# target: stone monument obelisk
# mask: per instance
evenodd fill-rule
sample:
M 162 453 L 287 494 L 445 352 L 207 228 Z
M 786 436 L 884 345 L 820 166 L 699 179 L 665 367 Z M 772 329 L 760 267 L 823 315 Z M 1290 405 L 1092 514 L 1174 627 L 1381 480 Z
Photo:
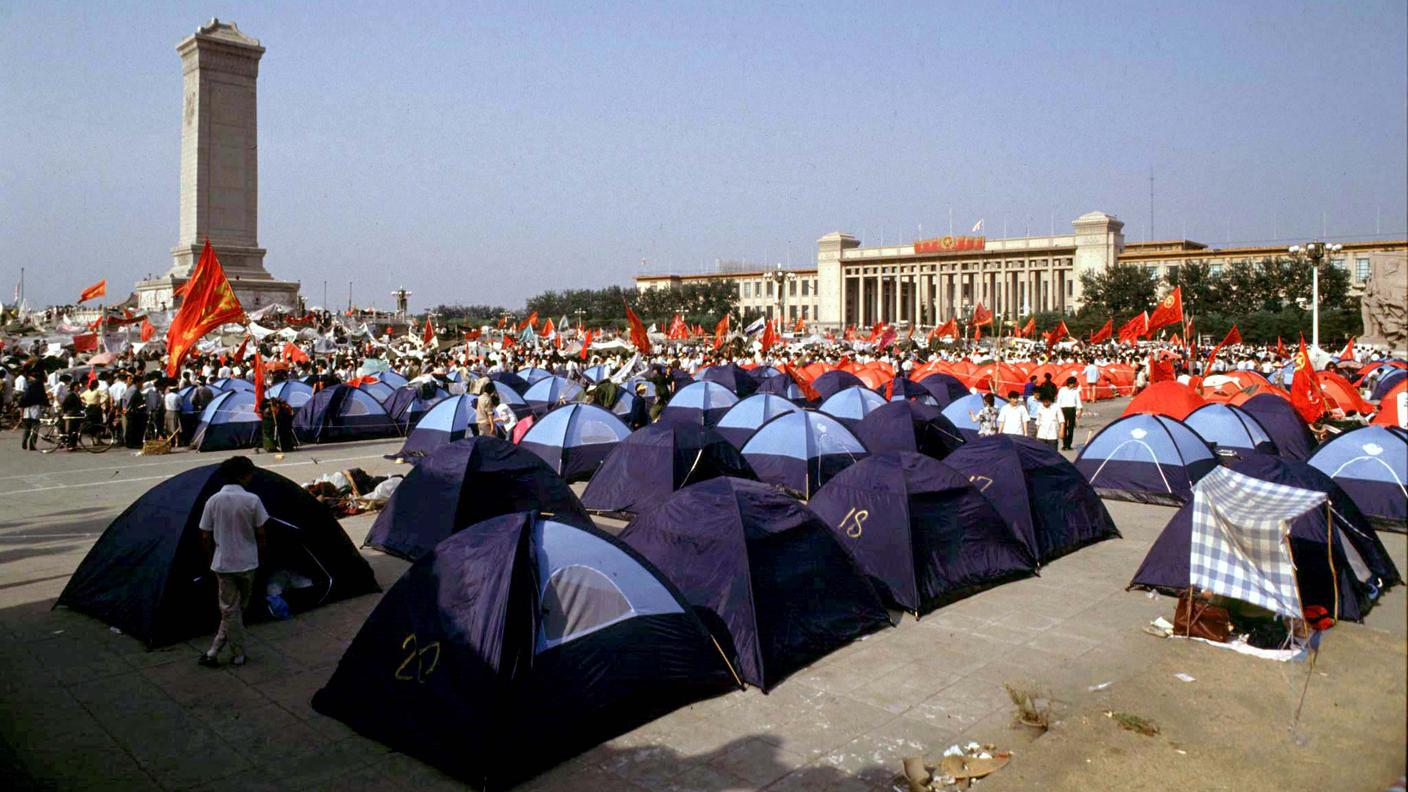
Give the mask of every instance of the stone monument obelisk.
M 173 291 L 189 279 L 208 237 L 244 310 L 253 312 L 275 302 L 295 309 L 298 305 L 299 283 L 276 280 L 264 269 L 265 250 L 259 247 L 257 236 L 258 190 L 257 103 L 256 84 L 259 62 L 265 50 L 258 41 L 243 34 L 234 23 L 213 19 L 177 45 L 182 64 L 184 97 L 182 122 L 178 244 L 172 249 L 173 263 L 166 275 L 136 284 L 139 306 L 153 311 L 173 307 Z

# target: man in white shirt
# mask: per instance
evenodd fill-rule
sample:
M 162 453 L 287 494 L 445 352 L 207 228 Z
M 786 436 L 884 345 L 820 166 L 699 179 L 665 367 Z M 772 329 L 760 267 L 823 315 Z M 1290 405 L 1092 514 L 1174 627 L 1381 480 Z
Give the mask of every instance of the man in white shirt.
M 1092 357 L 1088 362 L 1087 366 L 1083 369 L 1086 385 L 1086 394 L 1085 399 L 1094 401 L 1096 395 L 1096 388 L 1098 384 L 1100 375 L 1100 370 Z
M 1061 410 L 1053 405 L 1049 399 L 1042 398 L 1035 417 L 1036 429 L 1036 438 L 1054 450 L 1058 449 L 1058 442 L 1065 424 Z
M 264 544 L 264 526 L 269 516 L 260 498 L 244 489 L 253 478 L 255 467 L 249 457 L 237 456 L 224 461 L 215 475 L 220 480 L 228 482 L 206 501 L 199 523 L 203 545 L 211 557 L 210 570 L 216 574 L 221 622 L 209 650 L 198 658 L 200 666 L 219 667 L 218 653 L 228 644 L 232 653 L 232 666 L 245 665 L 243 613 L 250 601 L 261 548 Z
M 1020 393 L 1016 391 L 1008 392 L 1007 403 L 999 410 L 998 417 L 999 433 L 1026 436 L 1028 423 L 1031 419 L 1027 410 L 1021 403 Z
M 1080 392 L 1074 377 L 1068 377 L 1063 386 L 1058 392 L 1055 402 L 1055 406 L 1062 414 L 1062 433 L 1061 437 L 1063 450 L 1072 450 L 1072 444 L 1077 417 L 1083 412 L 1083 404 Z

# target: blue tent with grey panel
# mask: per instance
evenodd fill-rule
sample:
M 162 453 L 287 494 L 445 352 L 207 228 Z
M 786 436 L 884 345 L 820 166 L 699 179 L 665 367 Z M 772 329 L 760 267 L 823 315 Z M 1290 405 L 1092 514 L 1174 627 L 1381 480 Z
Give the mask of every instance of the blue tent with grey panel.
M 837 419 L 843 424 L 854 431 L 862 419 L 872 411 L 887 404 L 887 398 L 864 386 L 852 386 L 839 391 L 824 400 L 817 409 Z
M 920 380 L 919 384 L 929 392 L 941 409 L 953 402 L 966 396 L 970 395 L 970 391 L 962 382 L 952 375 L 940 372 L 929 375 Z
M 708 426 L 713 426 L 732 407 L 739 401 L 738 396 L 722 385 L 709 381 L 699 381 L 687 385 L 679 389 L 664 408 L 658 420 L 662 422 L 675 423 L 690 423 Z
M 221 391 L 239 390 L 253 392 L 255 387 L 252 381 L 240 378 L 224 378 L 213 380 L 210 384 L 211 388 Z
M 836 419 L 823 413 L 810 411 L 797 411 L 777 416 L 759 428 L 740 450 L 760 480 L 784 487 L 807 498 L 834 475 L 867 455 L 867 449 L 856 436 Z
M 367 392 L 341 384 L 320 390 L 294 414 L 294 433 L 302 444 L 315 444 L 375 439 L 398 436 L 400 432 L 381 404 Z
M 1308 463 L 1334 480 L 1354 501 L 1379 530 L 1408 531 L 1408 433 L 1396 427 L 1371 425 L 1348 431 L 1326 442 L 1310 458 Z
M 215 631 L 219 621 L 215 578 L 200 536 L 199 523 L 206 501 L 226 484 L 217 464 L 209 464 L 176 474 L 144 493 L 109 525 L 70 578 L 56 603 L 101 620 L 144 642 L 149 648 L 172 644 Z M 271 581 L 280 587 L 280 597 L 295 614 L 338 600 L 379 591 L 373 572 L 326 506 L 307 493 L 298 484 L 264 468 L 255 468 L 253 480 L 245 488 L 261 498 L 270 517 L 251 602 L 244 615 L 249 622 L 272 619 L 269 597 Z
M 419 382 L 412 385 L 398 387 L 393 394 L 383 405 L 388 414 L 401 432 L 406 433 L 414 429 L 426 414 L 436 405 L 449 396 L 448 392 L 433 383 L 427 382 Z
M 759 482 L 723 477 L 687 486 L 656 507 L 637 516 L 618 537 L 651 562 L 700 613 L 744 681 L 767 691 L 789 674 L 860 637 L 889 624 L 889 617 L 878 594 L 820 517 L 781 490 Z
M 776 416 L 797 411 L 797 406 L 789 400 L 781 396 L 767 393 L 756 393 L 734 404 L 718 421 L 714 427 L 716 431 L 736 447 L 741 448 L 757 429 Z
M 428 553 L 435 545 L 465 527 L 497 515 L 532 510 L 579 522 L 590 520 L 576 495 L 539 457 L 508 442 L 492 437 L 470 437 L 444 445 L 423 458 L 398 486 L 368 532 L 365 543 L 380 550 L 413 561 Z
M 974 418 L 984 407 L 983 397 L 979 394 L 970 394 L 954 399 L 941 409 L 942 415 L 950 421 L 965 440 L 971 440 L 978 437 L 979 426 Z
M 266 391 L 266 398 L 279 399 L 287 403 L 292 409 L 297 410 L 313 398 L 314 393 L 313 388 L 305 383 L 295 380 L 286 380 L 270 386 Z
M 724 386 L 741 399 L 751 396 L 758 388 L 759 380 L 753 376 L 751 372 L 732 362 L 706 367 L 696 375 L 695 380 L 714 382 Z
M 891 402 L 870 412 L 855 429 L 855 433 L 871 453 L 896 452 L 916 452 L 940 459 L 965 442 L 957 428 L 936 408 L 916 399 Z
M 1191 500 L 1193 484 L 1218 465 L 1212 449 L 1198 434 L 1181 421 L 1163 415 L 1139 413 L 1125 416 L 1106 426 L 1090 440 L 1077 456 L 1075 466 L 1103 498 L 1177 506 Z
M 1272 439 L 1280 455 L 1287 458 L 1302 461 L 1309 459 L 1316 445 L 1316 441 L 1305 421 L 1301 418 L 1287 398 L 1270 393 L 1261 393 L 1248 399 L 1240 405 L 1241 409 L 1253 417 L 1265 430 Z
M 454 535 L 416 562 L 382 598 L 346 651 L 326 686 L 313 695 L 314 709 L 395 750 L 420 759 L 465 782 L 486 790 L 506 789 L 566 759 L 680 707 L 738 687 L 725 658 L 687 602 L 647 560 L 612 537 L 585 524 L 520 512 L 488 519 Z
M 607 410 L 595 405 L 577 403 L 558 407 L 536 421 L 520 439 L 520 447 L 539 456 L 559 475 L 568 482 L 590 479 L 614 446 L 629 436 L 630 431 L 620 419 Z
M 639 429 L 613 448 L 583 492 L 582 502 L 589 510 L 605 513 L 638 513 L 649 509 L 686 485 L 722 476 L 752 479 L 754 474 L 736 447 L 715 430 L 690 424 L 657 423 Z
M 393 396 L 396 391 L 396 387 L 384 382 L 378 381 L 364 382 L 357 387 L 370 395 L 384 405 Z
M 1276 453 L 1276 446 L 1260 423 L 1248 413 L 1233 405 L 1214 402 L 1197 408 L 1183 419 L 1185 424 L 1214 449 L 1219 459 L 1235 461 L 1253 453 Z
M 550 375 L 535 380 L 523 394 L 523 399 L 536 415 L 542 415 L 558 406 L 580 400 L 584 389 L 576 383 L 563 377 Z
M 412 464 L 419 462 L 421 458 L 450 443 L 477 434 L 475 408 L 477 396 L 461 394 L 441 400 L 428 410 L 411 431 L 401 449 L 387 458 L 401 458 Z
M 817 492 L 808 504 L 825 522 L 890 605 L 918 615 L 1001 582 L 1033 574 L 1038 559 L 966 475 L 937 460 L 917 453 L 886 453 L 872 456 L 841 472 Z
M 262 428 L 260 416 L 255 412 L 255 395 L 252 391 L 230 390 L 218 394 L 202 413 L 189 445 L 196 451 L 219 451 L 253 447 L 259 444 Z
M 761 380 L 755 394 L 767 394 L 781 396 L 798 405 L 805 405 L 810 401 L 795 380 L 788 374 L 780 373 Z
M 837 369 L 824 372 L 815 378 L 811 384 L 822 400 L 827 399 L 839 391 L 852 387 L 865 387 L 865 383 L 857 376 L 850 372 Z
M 555 376 L 553 372 L 549 370 L 537 367 L 527 367 L 518 371 L 517 375 L 530 386 L 543 379 Z

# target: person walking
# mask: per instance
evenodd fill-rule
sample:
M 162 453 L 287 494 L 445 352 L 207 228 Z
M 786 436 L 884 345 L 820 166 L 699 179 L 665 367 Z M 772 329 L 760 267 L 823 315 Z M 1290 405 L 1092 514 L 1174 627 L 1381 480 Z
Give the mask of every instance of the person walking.
M 22 430 L 22 450 L 37 450 L 38 428 L 44 409 L 48 403 L 48 398 L 41 380 L 32 373 L 24 373 L 17 379 L 16 387 L 19 392 L 18 405 L 21 411 Z
M 983 406 L 976 414 L 969 412 L 970 419 L 978 426 L 978 436 L 991 436 L 998 433 L 998 420 L 999 412 L 995 405 L 995 399 L 992 393 L 983 393 L 982 398 Z
M 164 408 L 164 430 L 173 447 L 180 445 L 181 425 L 180 421 L 181 407 L 181 396 L 175 386 L 168 386 L 163 402 Z
M 1007 403 L 999 410 L 997 419 L 999 430 L 1002 434 L 1028 436 L 1028 425 L 1031 419 L 1030 414 L 1021 402 L 1019 391 L 1010 391 L 1007 395 Z M 1043 402 L 1046 397 L 1042 396 Z
M 1035 435 L 1037 439 L 1054 450 L 1058 449 L 1059 440 L 1063 426 L 1063 415 L 1061 410 L 1055 407 L 1049 399 L 1042 399 L 1035 420 Z
M 478 394 L 475 404 L 475 417 L 477 432 L 480 437 L 496 437 L 494 409 L 499 401 L 496 391 L 491 388 L 486 388 Z
M 231 665 L 245 665 L 243 614 L 251 599 L 254 581 L 265 539 L 264 528 L 269 516 L 260 498 L 246 489 L 253 477 L 256 468 L 248 456 L 235 456 L 222 462 L 216 476 L 226 484 L 206 501 L 199 523 L 203 544 L 210 559 L 210 570 L 216 574 L 220 623 L 209 650 L 199 657 L 199 665 L 218 668 L 220 651 L 228 645 L 232 654 Z
M 1058 393 L 1055 404 L 1062 414 L 1062 450 L 1073 450 L 1072 444 L 1077 417 L 1083 414 L 1083 403 L 1077 381 L 1075 377 L 1068 377 Z

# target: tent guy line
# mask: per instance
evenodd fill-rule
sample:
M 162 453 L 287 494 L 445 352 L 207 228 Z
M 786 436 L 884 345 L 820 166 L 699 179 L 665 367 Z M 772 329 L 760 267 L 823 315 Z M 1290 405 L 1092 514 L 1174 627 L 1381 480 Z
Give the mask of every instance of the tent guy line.
M 178 474 L 169 474 L 122 479 L 112 479 L 105 481 L 55 485 L 10 491 L 0 492 L 0 497 L 14 496 L 63 489 L 82 487 L 89 487 L 168 479 Z M 266 468 L 279 468 L 296 466 L 382 458 L 382 455 L 373 454 L 339 458 L 323 459 L 308 459 L 291 462 L 278 463 L 262 466 Z

